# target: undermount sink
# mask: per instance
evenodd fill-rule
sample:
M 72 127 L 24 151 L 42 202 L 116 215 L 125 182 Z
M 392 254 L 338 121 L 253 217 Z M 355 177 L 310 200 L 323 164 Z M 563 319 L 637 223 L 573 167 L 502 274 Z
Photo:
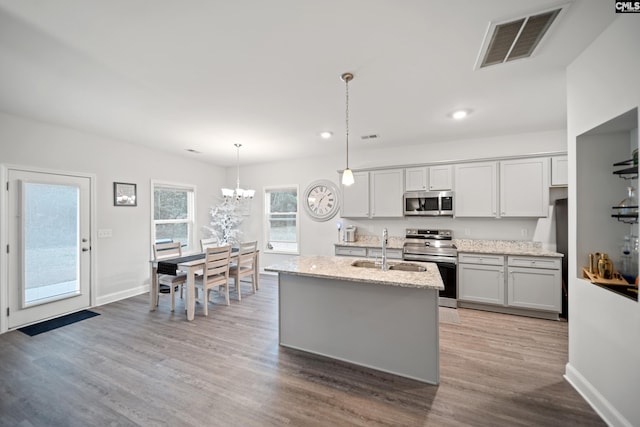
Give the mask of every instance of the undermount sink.
M 400 262 L 395 262 L 391 263 L 388 263 L 388 269 L 391 270 L 407 271 L 412 272 L 423 272 L 427 270 L 426 267 L 416 264 L 412 263 Z M 356 260 L 351 263 L 352 266 L 362 268 L 366 268 L 381 269 L 381 264 L 368 260 Z
M 374 261 L 364 260 L 356 260 L 351 263 L 351 265 L 355 267 L 368 268 L 376 268 L 380 269 L 382 265 L 378 264 L 377 265 Z
M 422 272 L 427 271 L 426 267 L 419 265 L 411 263 L 395 263 L 397 264 L 393 264 L 389 265 L 389 269 L 392 270 L 410 271 L 413 272 Z

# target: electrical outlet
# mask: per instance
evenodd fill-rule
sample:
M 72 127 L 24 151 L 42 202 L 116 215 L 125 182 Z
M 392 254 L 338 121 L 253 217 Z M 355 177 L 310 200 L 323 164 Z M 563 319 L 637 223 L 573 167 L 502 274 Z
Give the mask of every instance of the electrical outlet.
M 464 235 L 466 236 L 470 236 L 471 234 L 471 230 L 469 228 L 465 228 L 464 231 Z
M 112 236 L 112 230 L 110 229 L 99 229 L 98 232 L 98 238 L 111 238 Z
M 524 229 L 521 229 L 521 236 L 523 237 L 527 237 L 528 235 L 528 230 L 526 228 L 522 228 Z

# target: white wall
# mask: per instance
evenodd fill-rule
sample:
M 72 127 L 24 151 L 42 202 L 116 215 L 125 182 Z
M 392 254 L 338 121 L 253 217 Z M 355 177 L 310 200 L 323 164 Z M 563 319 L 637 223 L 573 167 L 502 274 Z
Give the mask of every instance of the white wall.
M 217 197 L 225 181 L 226 170 L 184 157 L 177 157 L 161 152 L 107 138 L 0 113 L 0 163 L 65 171 L 95 174 L 97 191 L 97 229 L 111 229 L 114 237 L 99 239 L 92 244 L 93 254 L 97 259 L 97 273 L 96 302 L 101 304 L 147 291 L 150 277 L 149 261 L 151 256 L 151 225 L 150 180 L 158 180 L 196 185 L 197 190 L 197 234 L 201 237 L 201 227 L 209 222 L 208 212 L 211 205 L 217 202 Z M 113 207 L 113 181 L 137 183 L 138 207 Z
M 640 304 L 593 285 L 569 273 L 569 359 L 566 369 L 566 377 L 603 417 L 611 425 L 627 426 L 640 425 L 640 315 Z M 578 153 L 577 137 L 590 129 L 640 105 L 640 85 L 636 82 L 640 71 L 640 50 L 636 47 L 640 36 L 639 18 L 634 15 L 621 15 L 602 34 L 567 70 L 568 101 L 569 203 L 569 266 L 577 266 L 581 261 L 576 256 L 583 256 L 576 244 L 578 230 L 585 230 L 583 222 L 589 220 L 585 214 L 585 202 L 576 198 L 585 197 L 577 193 Z
M 554 131 L 424 144 L 400 149 L 376 149 L 372 147 L 374 143 L 350 151 L 350 165 L 351 169 L 421 164 L 439 162 L 566 151 L 566 131 Z M 343 220 L 337 216 L 326 222 L 315 222 L 300 208 L 301 254 L 334 255 L 334 245 L 337 241 L 337 222 L 357 225 L 361 234 L 380 235 L 383 227 L 387 227 L 391 236 L 404 236 L 405 228 L 412 227 L 451 228 L 459 238 L 531 240 L 538 220 L 529 218 L 481 219 L 421 218 Z M 264 187 L 297 184 L 301 194 L 311 182 L 320 179 L 328 179 L 339 185 L 338 171 L 344 168 L 346 159 L 342 156 L 313 157 L 275 163 L 247 166 L 241 167 L 241 187 L 256 189 L 256 198 L 252 205 L 252 212 L 262 214 L 264 207 L 262 196 Z M 259 247 L 264 251 L 262 231 L 262 215 L 253 215 L 246 218 L 243 224 L 245 235 L 258 237 Z M 263 252 L 261 258 L 261 267 L 284 260 L 288 255 L 268 254 Z M 566 196 L 566 189 L 553 189 L 552 199 Z M 235 178 L 235 170 L 229 169 L 227 179 L 231 183 Z M 345 144 L 339 138 L 326 144 Z M 467 229 L 470 235 L 463 235 Z

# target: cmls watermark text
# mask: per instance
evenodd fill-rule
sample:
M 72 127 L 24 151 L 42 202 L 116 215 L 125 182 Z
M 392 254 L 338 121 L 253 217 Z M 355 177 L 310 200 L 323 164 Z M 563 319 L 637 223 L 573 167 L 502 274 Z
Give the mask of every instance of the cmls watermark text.
M 640 1 L 615 1 L 615 13 L 640 13 Z

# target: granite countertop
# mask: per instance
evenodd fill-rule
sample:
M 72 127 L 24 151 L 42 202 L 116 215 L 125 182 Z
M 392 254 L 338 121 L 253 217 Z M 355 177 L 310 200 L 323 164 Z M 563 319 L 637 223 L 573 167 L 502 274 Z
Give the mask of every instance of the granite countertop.
M 336 246 L 357 247 L 372 248 L 381 248 L 381 237 L 375 236 L 361 235 L 363 236 L 358 236 L 356 242 L 340 242 L 333 244 Z M 389 236 L 387 242 L 387 249 L 402 249 L 404 244 L 405 239 L 403 237 L 399 237 Z
M 520 255 L 546 257 L 564 257 L 562 253 L 555 252 L 548 250 L 543 247 L 541 242 L 522 241 L 496 240 L 482 240 L 460 239 L 454 239 L 458 252 L 469 253 L 501 254 L 506 255 Z
M 265 271 L 284 273 L 296 275 L 332 279 L 393 286 L 442 290 L 444 286 L 436 264 L 411 261 L 407 263 L 423 265 L 428 270 L 424 272 L 413 272 L 393 270 L 382 271 L 378 269 L 352 266 L 353 258 L 326 256 L 300 256 L 291 258 L 281 263 L 265 267 Z M 388 264 L 396 264 L 400 261 L 392 261 Z
M 453 239 L 453 243 L 456 245 L 458 252 L 471 253 L 499 254 L 506 255 L 519 255 L 549 257 L 562 257 L 565 255 L 544 248 L 541 242 L 511 240 L 489 240 L 467 239 Z M 363 235 L 358 237 L 357 242 L 341 242 L 333 244 L 336 246 L 374 248 L 381 248 L 381 239 L 377 236 L 369 236 Z M 405 237 L 394 237 L 390 236 L 388 240 L 387 249 L 402 249 L 405 241 Z

